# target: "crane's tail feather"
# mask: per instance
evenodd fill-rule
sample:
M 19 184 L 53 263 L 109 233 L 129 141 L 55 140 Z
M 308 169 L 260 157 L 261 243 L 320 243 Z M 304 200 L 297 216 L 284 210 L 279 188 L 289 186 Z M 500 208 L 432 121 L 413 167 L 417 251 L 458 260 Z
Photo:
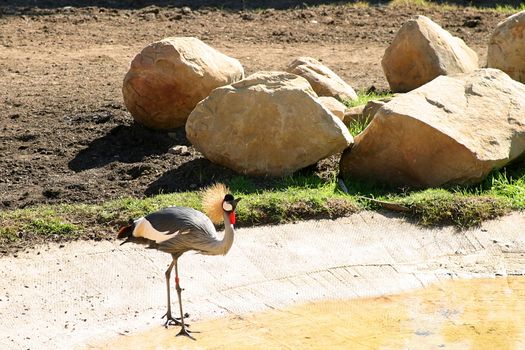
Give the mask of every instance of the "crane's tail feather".
M 126 239 L 120 245 L 134 241 L 133 232 L 135 228 L 135 224 L 133 223 L 130 225 L 124 226 L 120 228 L 117 235 L 117 239 Z
M 138 226 L 136 222 L 134 222 L 131 224 L 120 228 L 117 235 L 117 239 L 125 239 L 120 245 L 131 242 L 133 243 L 145 245 L 149 245 L 150 248 L 156 248 L 157 244 L 155 240 L 149 239 L 151 238 L 141 236 L 141 231 L 138 236 L 136 230 L 140 230 L 140 223 Z M 143 219 L 141 222 L 145 221 Z

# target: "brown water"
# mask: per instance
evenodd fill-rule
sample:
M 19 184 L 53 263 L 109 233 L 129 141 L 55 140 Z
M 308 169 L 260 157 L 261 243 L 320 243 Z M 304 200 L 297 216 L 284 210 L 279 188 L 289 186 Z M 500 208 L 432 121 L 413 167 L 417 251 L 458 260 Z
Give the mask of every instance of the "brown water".
M 484 349 L 490 350 L 525 349 L 525 278 L 502 278 L 443 282 L 428 288 L 397 295 L 342 301 L 326 301 L 292 306 L 285 309 L 193 323 L 191 328 L 203 332 L 195 334 L 197 341 L 175 336 L 179 329 L 175 327 L 168 330 L 160 326 L 146 332 L 120 337 L 104 343 L 92 343 L 87 348 L 106 349 L 322 349 Z

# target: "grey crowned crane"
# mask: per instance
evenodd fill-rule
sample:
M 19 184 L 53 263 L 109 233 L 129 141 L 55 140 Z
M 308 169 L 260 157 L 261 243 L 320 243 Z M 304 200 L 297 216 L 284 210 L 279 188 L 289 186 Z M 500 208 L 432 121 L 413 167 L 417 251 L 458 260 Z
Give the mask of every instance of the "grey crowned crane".
M 146 245 L 150 248 L 171 254 L 173 259 L 165 273 L 167 290 L 167 307 L 165 327 L 169 325 L 178 325 L 182 327 L 177 336 L 183 335 L 194 339 L 186 328 L 182 306 L 181 293 L 182 289 L 179 284 L 178 263 L 178 258 L 187 251 L 193 250 L 206 255 L 225 255 L 231 248 L 234 238 L 235 210 L 240 198 L 236 199 L 229 193 L 227 188 L 221 184 L 217 184 L 208 188 L 203 195 L 203 209 L 208 215 L 191 208 L 174 206 L 165 208 L 135 220 L 129 225 L 121 228 L 118 233 L 117 238 L 126 240 L 122 244 L 130 242 Z M 172 316 L 171 309 L 170 286 L 169 280 L 173 268 L 175 268 L 175 284 L 178 297 L 180 313 L 180 321 Z M 214 224 L 224 221 L 224 235 L 222 239 L 218 239 Z

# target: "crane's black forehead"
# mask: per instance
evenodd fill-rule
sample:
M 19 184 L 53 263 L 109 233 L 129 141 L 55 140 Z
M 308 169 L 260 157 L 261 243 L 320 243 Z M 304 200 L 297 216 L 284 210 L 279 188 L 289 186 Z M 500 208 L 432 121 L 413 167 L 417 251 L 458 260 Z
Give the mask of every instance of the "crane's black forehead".
M 224 201 L 230 201 L 234 200 L 234 199 L 233 195 L 229 194 L 226 194 L 224 198 Z

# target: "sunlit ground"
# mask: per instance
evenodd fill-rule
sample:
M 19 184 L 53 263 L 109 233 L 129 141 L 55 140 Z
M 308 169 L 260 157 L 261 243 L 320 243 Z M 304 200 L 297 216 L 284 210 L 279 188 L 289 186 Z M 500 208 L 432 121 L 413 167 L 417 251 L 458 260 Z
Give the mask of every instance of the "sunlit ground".
M 354 349 L 497 349 L 525 349 L 525 278 L 513 278 L 454 281 L 443 282 L 428 288 L 392 296 L 344 301 L 326 301 L 292 306 L 285 309 L 194 323 L 190 328 L 202 332 L 195 335 L 197 341 L 175 336 L 179 327 L 167 329 L 160 326 L 146 332 L 115 338 L 107 342 L 93 341 L 88 348 L 113 349 Z

